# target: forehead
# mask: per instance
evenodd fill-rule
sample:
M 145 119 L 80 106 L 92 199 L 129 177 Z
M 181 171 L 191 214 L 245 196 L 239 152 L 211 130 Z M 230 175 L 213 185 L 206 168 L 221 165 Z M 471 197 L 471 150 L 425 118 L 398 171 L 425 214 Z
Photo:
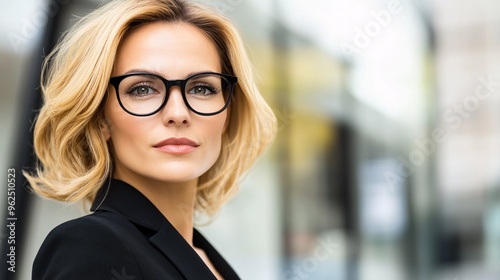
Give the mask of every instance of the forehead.
M 157 72 L 168 79 L 181 78 L 197 72 L 210 71 L 221 72 L 221 65 L 218 50 L 213 42 L 202 30 L 195 26 L 188 23 L 178 22 L 155 22 L 143 25 L 134 30 L 127 35 L 119 46 L 117 55 L 115 61 L 113 75 L 119 75 L 136 70 L 151 71 Z

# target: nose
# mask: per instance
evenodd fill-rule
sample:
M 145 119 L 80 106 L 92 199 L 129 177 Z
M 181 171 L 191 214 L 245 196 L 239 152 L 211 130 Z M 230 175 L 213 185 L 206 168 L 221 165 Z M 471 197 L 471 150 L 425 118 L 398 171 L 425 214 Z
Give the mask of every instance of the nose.
M 183 99 L 180 87 L 176 86 L 172 86 L 169 90 L 167 98 L 168 98 L 167 102 L 164 107 L 161 111 L 162 116 L 162 120 L 165 126 L 190 126 L 190 110 L 186 105 Z

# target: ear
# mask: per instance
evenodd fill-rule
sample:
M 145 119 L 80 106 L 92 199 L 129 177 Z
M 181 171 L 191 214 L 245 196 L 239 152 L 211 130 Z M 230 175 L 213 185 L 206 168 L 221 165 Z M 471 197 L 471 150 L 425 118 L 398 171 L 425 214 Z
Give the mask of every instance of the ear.
M 99 125 L 100 129 L 102 134 L 106 140 L 107 141 L 109 140 L 111 136 L 110 131 L 110 125 L 107 120 L 105 116 L 104 115 L 100 118 Z

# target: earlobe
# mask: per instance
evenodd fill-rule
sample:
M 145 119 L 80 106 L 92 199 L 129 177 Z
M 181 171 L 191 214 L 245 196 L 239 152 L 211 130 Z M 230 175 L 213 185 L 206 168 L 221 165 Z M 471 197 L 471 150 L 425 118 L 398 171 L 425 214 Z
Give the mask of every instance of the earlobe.
M 110 131 L 110 126 L 107 121 L 105 117 L 104 116 L 100 118 L 99 124 L 101 132 L 106 141 L 108 141 L 109 140 L 111 136 Z

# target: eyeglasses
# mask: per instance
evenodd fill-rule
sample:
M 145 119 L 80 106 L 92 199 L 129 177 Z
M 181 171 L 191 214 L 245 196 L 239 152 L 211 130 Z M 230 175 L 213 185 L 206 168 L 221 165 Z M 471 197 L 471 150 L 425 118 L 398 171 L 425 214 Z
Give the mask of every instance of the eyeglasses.
M 149 73 L 131 73 L 110 78 L 110 83 L 115 89 L 118 101 L 123 110 L 132 115 L 137 116 L 150 116 L 160 111 L 167 104 L 171 86 L 179 86 L 181 90 L 182 95 L 185 105 L 192 111 L 197 114 L 205 116 L 215 115 L 225 110 L 229 104 L 232 96 L 233 90 L 237 82 L 237 77 L 231 75 L 209 72 L 205 72 L 192 75 L 183 80 L 167 80 L 158 75 Z

